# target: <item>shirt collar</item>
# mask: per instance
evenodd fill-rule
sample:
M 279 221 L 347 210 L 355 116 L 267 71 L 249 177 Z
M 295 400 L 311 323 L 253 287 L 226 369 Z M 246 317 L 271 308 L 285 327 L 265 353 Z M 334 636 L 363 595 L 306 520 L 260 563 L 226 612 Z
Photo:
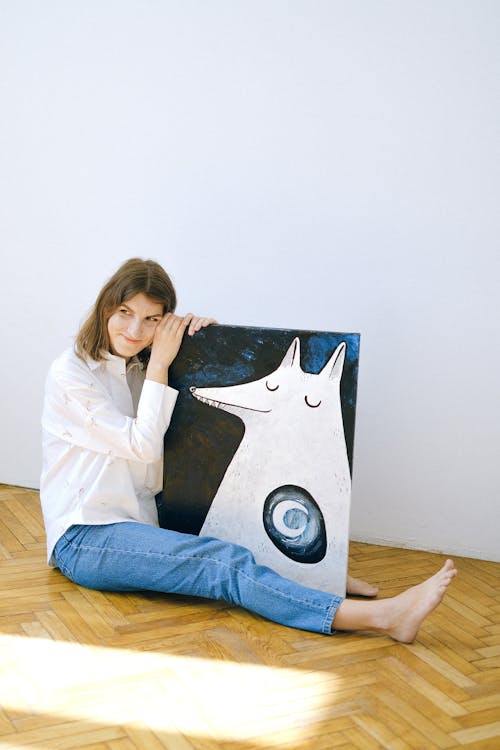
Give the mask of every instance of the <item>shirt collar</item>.
M 122 372 L 127 371 L 133 368 L 138 367 L 142 370 L 144 366 L 140 359 L 136 356 L 132 357 L 129 363 L 126 366 L 124 358 L 118 356 L 106 351 L 102 351 L 103 359 L 99 360 L 95 360 L 91 358 L 87 358 L 87 362 L 89 367 L 92 371 L 96 370 L 99 366 L 103 366 L 112 369 L 118 370 Z

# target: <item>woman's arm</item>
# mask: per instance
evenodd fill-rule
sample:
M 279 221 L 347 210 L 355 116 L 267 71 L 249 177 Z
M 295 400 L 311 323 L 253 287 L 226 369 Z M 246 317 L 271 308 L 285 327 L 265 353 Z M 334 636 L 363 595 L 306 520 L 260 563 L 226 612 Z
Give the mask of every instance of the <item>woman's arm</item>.
M 120 458 L 150 463 L 159 459 L 162 455 L 164 434 L 169 424 L 177 396 L 177 392 L 157 382 L 144 381 L 136 418 L 124 415 L 115 404 L 103 384 L 85 364 L 68 361 L 59 361 L 51 369 L 47 378 L 42 423 L 42 427 L 48 432 L 71 445 L 87 450 Z

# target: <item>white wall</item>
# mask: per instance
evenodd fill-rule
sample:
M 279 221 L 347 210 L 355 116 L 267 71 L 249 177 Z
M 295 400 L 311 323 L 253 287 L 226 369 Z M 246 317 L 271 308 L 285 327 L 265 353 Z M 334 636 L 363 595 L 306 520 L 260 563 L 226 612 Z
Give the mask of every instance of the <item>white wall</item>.
M 498 323 L 500 309 L 498 77 L 500 4 L 492 0 L 223 0 L 31 0 L 0 0 L 0 237 L 2 252 L 1 332 L 4 354 L 0 371 L 3 425 L 0 481 L 36 487 L 39 473 L 39 422 L 44 376 L 51 359 L 67 345 L 102 283 L 126 257 L 155 257 L 171 272 L 180 292 L 180 309 L 207 312 L 227 323 L 358 331 L 362 334 L 352 518 L 353 538 L 499 560 L 500 353 Z

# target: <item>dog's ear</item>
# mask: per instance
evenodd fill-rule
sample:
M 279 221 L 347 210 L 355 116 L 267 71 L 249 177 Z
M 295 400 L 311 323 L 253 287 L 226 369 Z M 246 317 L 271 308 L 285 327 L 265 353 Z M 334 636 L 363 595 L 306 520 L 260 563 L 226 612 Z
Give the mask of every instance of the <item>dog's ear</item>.
M 342 342 L 336 349 L 319 374 L 324 378 L 340 380 L 342 374 L 346 351 L 346 343 Z
M 283 359 L 279 367 L 294 367 L 292 368 L 300 367 L 300 341 L 297 336 L 292 342 Z

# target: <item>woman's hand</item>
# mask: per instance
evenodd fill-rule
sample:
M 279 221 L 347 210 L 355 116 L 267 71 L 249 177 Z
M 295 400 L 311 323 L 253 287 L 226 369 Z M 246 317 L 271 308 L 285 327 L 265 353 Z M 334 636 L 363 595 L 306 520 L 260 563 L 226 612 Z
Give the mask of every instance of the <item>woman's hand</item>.
M 183 317 L 178 316 L 173 313 L 168 313 L 163 316 L 156 329 L 153 339 L 150 358 L 145 378 L 166 384 L 168 380 L 168 369 L 178 353 L 186 328 L 191 336 L 204 327 L 216 322 L 214 319 L 197 316 L 189 313 Z
M 217 322 L 215 319 L 206 317 L 196 316 L 193 315 L 189 325 L 188 335 L 192 336 L 203 327 L 206 327 L 212 324 L 216 324 Z

